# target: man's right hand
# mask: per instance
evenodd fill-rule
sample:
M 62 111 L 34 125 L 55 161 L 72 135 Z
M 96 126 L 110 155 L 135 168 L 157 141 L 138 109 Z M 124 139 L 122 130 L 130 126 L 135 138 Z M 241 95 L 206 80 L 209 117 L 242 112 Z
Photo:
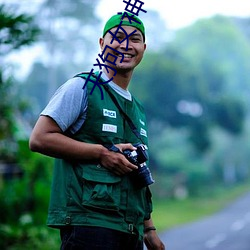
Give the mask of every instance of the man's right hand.
M 110 151 L 108 149 L 104 148 L 101 154 L 100 158 L 100 162 L 102 166 L 103 166 L 112 172 L 118 175 L 123 175 L 135 170 L 139 168 L 135 165 L 129 162 L 124 155 L 116 152 Z M 125 144 L 116 144 L 115 146 L 122 152 L 127 149 L 131 150 L 132 151 L 137 149 L 132 145 L 133 144 L 127 143 Z

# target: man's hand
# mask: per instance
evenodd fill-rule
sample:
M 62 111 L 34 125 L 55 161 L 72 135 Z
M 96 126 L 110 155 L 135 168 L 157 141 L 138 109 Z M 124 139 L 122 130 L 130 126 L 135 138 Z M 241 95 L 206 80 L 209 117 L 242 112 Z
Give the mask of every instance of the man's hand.
M 137 169 L 138 167 L 129 162 L 126 158 L 122 153 L 124 150 L 128 149 L 134 151 L 132 150 L 136 150 L 136 149 L 132 144 L 128 143 L 126 144 L 118 144 L 114 145 L 122 152 L 120 153 L 114 152 L 109 150 L 105 148 L 102 152 L 100 157 L 100 161 L 101 165 L 108 169 L 114 173 L 118 175 L 123 175 Z
M 155 230 L 151 230 L 147 232 L 144 235 L 144 242 L 148 250 L 164 250 L 165 248 L 164 244 L 162 242 L 158 236 Z

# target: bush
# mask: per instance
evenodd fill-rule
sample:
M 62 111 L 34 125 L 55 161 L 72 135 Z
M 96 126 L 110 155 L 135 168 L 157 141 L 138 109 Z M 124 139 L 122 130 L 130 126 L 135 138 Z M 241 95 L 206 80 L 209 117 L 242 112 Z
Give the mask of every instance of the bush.
M 22 168 L 24 173 L 21 178 L 14 178 L 4 179 L 0 188 L 0 202 L 1 212 L 4 216 L 1 217 L 0 232 L 0 249 L 9 249 L 13 250 L 24 249 L 58 249 L 59 240 L 57 231 L 46 227 L 46 221 L 50 191 L 52 173 L 53 159 L 42 155 L 30 152 L 28 145 L 28 141 L 19 141 L 19 150 L 17 156 L 17 164 Z

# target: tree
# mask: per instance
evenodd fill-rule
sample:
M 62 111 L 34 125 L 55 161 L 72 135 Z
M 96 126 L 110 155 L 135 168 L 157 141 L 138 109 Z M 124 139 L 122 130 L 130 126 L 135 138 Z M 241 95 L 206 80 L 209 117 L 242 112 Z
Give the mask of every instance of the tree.
M 39 30 L 37 26 L 33 22 L 33 17 L 25 14 L 21 14 L 17 15 L 13 13 L 13 10 L 1 3 L 0 8 L 0 56 L 6 55 L 12 51 L 18 49 L 23 46 L 29 45 L 33 43 L 39 34 Z
M 202 19 L 190 26 L 177 31 L 173 40 L 159 53 L 147 53 L 141 65 L 135 73 L 135 83 L 131 86 L 134 92 L 143 102 L 148 115 L 150 140 L 150 164 L 160 172 L 162 182 L 158 185 L 163 189 L 168 190 L 173 189 L 180 184 L 186 186 L 191 193 L 203 192 L 218 184 L 229 183 L 233 184 L 249 178 L 249 155 L 246 150 L 250 148 L 247 141 L 249 130 L 249 118 L 250 64 L 249 60 L 250 54 L 250 47 L 246 32 L 242 32 L 230 17 L 216 16 L 208 19 Z
M 18 108 L 20 108 L 20 103 L 18 100 L 18 96 L 15 91 L 16 87 L 13 82 L 13 78 L 9 77 L 4 71 L 8 68 L 3 68 L 2 64 L 1 62 L 0 71 L 0 111 L 1 115 L 0 120 L 0 159 L 11 160 L 15 157 L 15 147 L 11 145 L 15 144 L 14 134 L 15 130 L 16 118 Z M 2 4 L 0 8 L 0 58 L 2 58 L 12 51 L 33 43 L 37 37 L 39 33 L 39 29 L 33 22 L 33 17 L 28 15 L 22 14 L 16 15 L 6 6 Z
M 44 0 L 37 6 L 36 21 L 41 30 L 41 34 L 39 38 L 39 45 L 45 53 L 41 53 L 41 57 L 33 64 L 29 74 L 23 83 L 22 94 L 25 98 L 32 98 L 35 108 L 32 116 L 37 116 L 41 110 L 45 107 L 55 90 L 69 78 L 81 71 L 87 66 L 91 69 L 89 65 L 91 58 L 91 52 L 96 51 L 95 46 L 98 48 L 98 39 L 102 29 L 98 26 L 99 20 L 95 14 L 95 10 L 98 0 L 91 1 L 81 0 L 72 1 L 68 0 L 63 1 L 53 0 Z M 41 97 L 41 87 L 44 91 Z M 94 61 L 93 59 L 92 66 Z
M 250 81 L 249 72 L 250 66 L 249 62 L 250 50 L 248 43 L 245 37 L 233 23 L 229 18 L 218 16 L 209 19 L 201 20 L 191 26 L 181 30 L 177 31 L 175 39 L 167 45 L 166 49 L 160 54 L 156 53 L 149 55 L 145 58 L 143 66 L 136 73 L 135 81 L 142 80 L 144 90 L 137 93 L 141 96 L 149 115 L 149 121 L 153 121 L 157 120 L 163 124 L 172 126 L 176 128 L 185 127 L 189 129 L 190 139 L 196 149 L 200 152 L 205 152 L 211 144 L 209 137 L 209 130 L 214 126 L 219 126 L 233 134 L 239 134 L 243 129 L 244 122 L 246 115 L 245 103 L 249 102 L 248 94 L 245 90 L 250 88 Z
M 61 83 L 58 82 L 59 78 L 57 74 L 57 67 L 61 67 L 64 63 L 64 71 L 69 74 L 76 73 L 77 70 L 82 70 L 81 66 L 82 66 L 88 62 L 93 45 L 93 41 L 97 41 L 98 27 L 99 20 L 96 16 L 94 10 L 99 0 L 85 1 L 87 0 L 73 0 L 75 1 L 67 0 L 63 1 L 57 0 L 45 0 L 41 5 L 37 14 L 37 22 L 41 28 L 42 32 L 41 37 L 41 41 L 46 48 L 45 52 L 48 56 L 47 66 L 48 68 L 48 87 L 47 102 L 56 89 Z

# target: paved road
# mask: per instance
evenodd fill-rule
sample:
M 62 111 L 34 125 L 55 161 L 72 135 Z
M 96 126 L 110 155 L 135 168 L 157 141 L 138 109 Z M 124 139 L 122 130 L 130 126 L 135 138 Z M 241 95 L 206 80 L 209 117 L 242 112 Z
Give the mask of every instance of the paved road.
M 211 216 L 199 221 L 169 230 L 159 235 L 166 245 L 168 250 L 210 250 L 208 249 L 216 250 L 250 250 L 250 192 L 240 198 L 217 214 Z

